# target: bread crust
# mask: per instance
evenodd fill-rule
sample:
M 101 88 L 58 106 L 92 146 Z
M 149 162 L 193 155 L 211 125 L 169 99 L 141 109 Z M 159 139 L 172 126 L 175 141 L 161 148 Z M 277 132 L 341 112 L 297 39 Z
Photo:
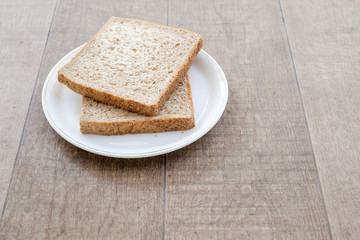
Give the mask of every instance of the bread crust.
M 98 90 L 72 81 L 63 74 L 59 73 L 58 76 L 58 82 L 65 84 L 69 88 L 75 92 L 84 96 L 86 96 L 101 102 L 117 107 L 122 108 L 127 110 L 150 116 L 154 116 L 158 114 L 161 109 L 159 110 L 156 105 L 144 105 L 138 102 L 129 99 L 125 99 L 117 96 L 112 95 L 108 93 L 104 92 Z
M 187 59 L 187 60 L 170 82 L 169 87 L 163 92 L 161 97 L 158 102 L 157 106 L 159 106 L 158 111 L 158 112 L 161 110 L 165 103 L 169 98 L 181 81 L 182 79 L 189 70 L 195 59 L 197 54 L 201 50 L 202 46 L 202 37 L 195 49 L 192 50 L 191 53 Z M 188 81 L 188 84 L 190 84 L 190 81 Z M 191 101 L 192 103 L 192 99 L 191 97 Z M 191 90 L 190 93 L 191 95 Z
M 80 131 L 87 134 L 110 135 L 122 135 L 126 134 L 149 133 L 164 132 L 168 131 L 187 130 L 195 126 L 194 117 L 190 118 L 183 118 L 161 119 L 149 119 L 141 121 L 135 121 L 137 120 L 122 122 L 104 122 L 100 123 L 96 122 L 80 121 Z
M 58 71 L 58 81 L 77 93 L 94 99 L 104 103 L 110 105 L 141 114 L 151 116 L 158 115 L 164 105 L 176 88 L 185 74 L 186 74 L 194 61 L 196 56 L 201 49 L 203 41 L 201 35 L 187 30 L 164 26 L 137 19 L 123 18 L 111 17 L 105 24 L 93 37 L 75 56 L 74 58 L 78 56 L 90 43 L 94 42 L 97 36 L 102 30 L 104 28 L 113 21 L 132 21 L 144 23 L 165 29 L 174 29 L 174 30 L 186 32 L 198 35 L 199 39 L 195 47 L 190 52 L 189 56 L 174 76 L 170 80 L 168 85 L 162 93 L 156 104 L 148 105 L 134 100 L 122 98 L 108 93 L 76 82 L 65 75 L 62 71 L 71 61 Z
M 190 101 L 192 121 L 193 123 L 193 128 L 195 125 L 195 120 L 194 116 L 195 116 L 194 112 L 193 101 L 191 87 L 190 78 L 188 73 L 187 76 L 187 81 L 188 97 L 189 101 Z
M 147 133 L 164 132 L 168 131 L 187 130 L 193 128 L 195 124 L 193 102 L 192 97 L 190 79 L 189 74 L 187 74 L 186 79 L 187 97 L 190 102 L 191 112 L 189 117 L 155 118 L 149 117 L 145 119 L 141 119 L 121 121 L 103 122 L 89 121 L 81 114 L 80 123 L 80 132 L 87 134 L 110 135 L 122 135 L 126 134 Z M 85 105 L 85 100 L 83 97 L 83 102 L 82 111 L 86 109 Z

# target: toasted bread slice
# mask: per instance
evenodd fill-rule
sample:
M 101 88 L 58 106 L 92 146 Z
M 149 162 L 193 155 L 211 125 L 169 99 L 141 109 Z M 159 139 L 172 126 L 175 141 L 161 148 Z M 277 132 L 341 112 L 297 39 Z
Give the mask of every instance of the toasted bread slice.
M 82 133 L 105 135 L 118 135 L 140 133 L 162 132 L 166 131 L 185 130 L 195 126 L 193 106 L 189 76 L 187 74 L 166 103 L 163 108 L 157 116 L 146 116 L 104 104 L 87 97 L 83 97 L 80 121 L 80 129 Z
M 202 38 L 199 34 L 185 30 L 155 24 L 135 19 L 127 19 L 112 17 L 77 55 L 58 72 L 58 80 L 66 85 L 75 92 L 107 104 L 142 114 L 154 116 L 158 114 L 168 99 L 190 67 L 202 46 Z

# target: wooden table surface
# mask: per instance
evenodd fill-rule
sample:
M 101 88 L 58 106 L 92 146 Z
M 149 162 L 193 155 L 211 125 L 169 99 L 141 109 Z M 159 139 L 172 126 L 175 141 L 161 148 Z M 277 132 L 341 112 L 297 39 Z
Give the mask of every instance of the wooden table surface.
M 360 239 L 360 2 L 351 0 L 305 0 L 301 1 L 281 0 L 246 0 L 198 1 L 154 0 L 150 1 L 120 0 L 99 1 L 93 0 L 2 0 L 0 4 L 0 90 L 2 97 L 0 112 L 0 239 L 277 239 Z M 49 125 L 42 111 L 41 92 L 46 76 L 54 65 L 71 50 L 89 40 L 110 16 L 139 18 L 162 24 L 185 28 L 199 32 L 204 37 L 204 47 L 221 65 L 228 79 L 229 97 L 227 108 L 218 124 L 200 140 L 178 151 L 157 157 L 142 159 L 114 159 L 91 154 L 72 145 L 60 137 Z

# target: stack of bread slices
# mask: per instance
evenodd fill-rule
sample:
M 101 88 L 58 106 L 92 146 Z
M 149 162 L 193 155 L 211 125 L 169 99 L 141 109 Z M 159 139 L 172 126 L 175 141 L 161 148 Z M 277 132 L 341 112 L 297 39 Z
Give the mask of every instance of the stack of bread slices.
M 196 56 L 202 47 L 202 37 L 198 34 L 190 31 L 155 24 L 140 20 L 111 17 L 106 23 L 69 63 L 58 71 L 58 81 L 62 83 L 75 92 L 83 95 L 80 122 L 80 129 L 82 133 L 106 135 L 115 135 L 183 130 L 192 128 L 195 124 L 192 97 L 188 71 Z

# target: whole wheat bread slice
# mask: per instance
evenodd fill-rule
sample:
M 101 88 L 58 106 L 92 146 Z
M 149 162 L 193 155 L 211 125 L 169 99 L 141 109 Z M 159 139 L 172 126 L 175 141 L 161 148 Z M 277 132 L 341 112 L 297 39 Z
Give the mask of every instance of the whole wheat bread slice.
M 147 116 L 128 111 L 108 105 L 99 102 L 87 97 L 83 97 L 80 121 L 80 129 L 82 133 L 106 135 L 121 135 L 126 134 L 160 132 L 191 129 L 195 125 L 194 118 L 193 105 L 191 91 L 189 76 L 187 74 L 166 103 L 163 108 L 157 116 Z
M 190 67 L 202 46 L 202 38 L 199 34 L 185 30 L 155 24 L 139 20 L 112 17 L 77 55 L 58 72 L 58 80 L 66 85 L 75 92 L 107 104 L 122 108 L 131 111 L 147 115 L 157 115 Z

